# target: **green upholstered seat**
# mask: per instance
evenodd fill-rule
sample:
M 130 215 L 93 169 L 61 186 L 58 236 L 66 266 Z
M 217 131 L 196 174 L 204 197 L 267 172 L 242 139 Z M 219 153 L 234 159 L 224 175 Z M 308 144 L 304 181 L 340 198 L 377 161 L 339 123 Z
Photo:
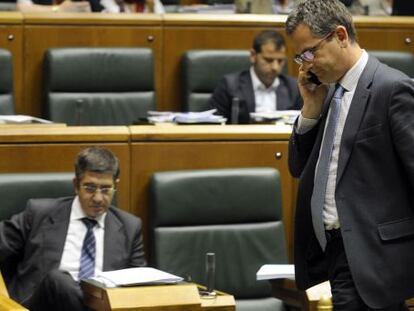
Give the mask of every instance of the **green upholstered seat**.
M 388 51 L 372 50 L 368 52 L 369 54 L 376 57 L 377 59 L 391 67 L 399 70 L 405 73 L 408 77 L 414 78 L 414 54 L 409 52 L 393 51 Z
M 1 200 L 0 213 L 0 220 L 8 219 L 13 215 L 19 213 L 25 209 L 27 201 L 32 198 L 54 198 L 74 195 L 73 184 L 74 173 L 12 173 L 8 174 L 0 174 L 0 196 Z M 10 280 L 15 270 L 15 266 L 19 259 L 17 258 L 14 260 L 9 260 L 1 264 L 1 271 L 6 283 Z
M 215 252 L 216 261 L 215 288 L 235 296 L 238 311 L 252 311 L 283 310 L 282 302 L 272 297 L 269 283 L 265 281 L 256 281 L 256 272 L 264 264 L 288 263 L 282 218 L 280 178 L 279 172 L 272 168 L 242 168 L 238 169 L 218 169 L 160 172 L 153 175 L 150 182 L 151 206 L 150 226 L 151 254 L 150 262 L 158 268 L 184 277 L 200 284 L 206 284 L 205 271 L 205 253 Z
M 190 50 L 183 55 L 182 62 L 183 99 L 183 111 L 204 111 L 209 109 L 208 101 L 216 86 L 222 77 L 226 74 L 247 69 L 250 67 L 249 54 L 248 50 Z
M 148 48 L 60 48 L 46 50 L 44 61 L 44 82 L 43 89 L 44 93 L 45 117 L 53 121 L 66 123 L 70 125 L 129 125 L 147 115 L 147 110 L 156 110 L 152 50 Z
M 27 200 L 33 198 L 56 198 L 58 197 L 74 195 L 73 184 L 72 182 L 74 175 L 73 173 L 11 173 L 9 174 L 0 174 L 0 195 L 2 203 L 0 209 L 0 220 L 9 219 L 13 214 L 17 214 L 25 209 Z
M 0 115 L 10 115 L 15 113 L 14 103 L 13 96 L 13 78 L 12 61 L 12 57 L 9 51 L 4 49 L 0 49 L 0 69 L 1 67 L 0 76 Z

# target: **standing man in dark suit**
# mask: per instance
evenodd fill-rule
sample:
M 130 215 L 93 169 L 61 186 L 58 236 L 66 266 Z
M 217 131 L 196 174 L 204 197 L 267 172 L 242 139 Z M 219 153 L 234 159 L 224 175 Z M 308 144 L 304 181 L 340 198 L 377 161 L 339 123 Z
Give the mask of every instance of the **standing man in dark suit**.
M 81 279 L 88 278 L 99 272 L 145 265 L 141 220 L 134 216 L 114 207 L 110 206 L 119 181 L 119 161 L 109 150 L 97 147 L 90 147 L 79 152 L 75 166 L 74 186 L 77 196 L 65 198 L 29 200 L 26 209 L 9 220 L 0 223 L 0 263 L 11 258 L 19 258 L 15 277 L 8 286 L 11 297 L 32 310 L 64 310 L 73 311 L 86 309 L 83 303 L 83 295 L 78 282 Z
M 301 108 L 301 100 L 295 78 L 282 74 L 282 70 L 286 62 L 286 46 L 283 36 L 275 31 L 269 30 L 264 30 L 255 37 L 252 48 L 250 52 L 250 61 L 252 65 L 250 69 L 235 73 L 225 75 L 218 85 L 209 101 L 210 106 L 217 109 L 217 114 L 222 115 L 230 122 L 232 110 L 232 104 L 236 97 L 238 100 L 238 123 L 250 123 L 250 112 L 269 112 L 277 110 L 295 110 Z
M 403 301 L 414 294 L 414 84 L 406 75 L 383 64 L 359 47 L 351 15 L 339 0 L 304 0 L 290 14 L 286 23 L 286 32 L 292 39 L 296 62 L 300 64 L 298 82 L 304 103 L 301 113 L 294 127 L 289 146 L 289 165 L 292 175 L 300 178 L 295 221 L 295 264 L 297 285 L 303 289 L 328 279 L 332 289 L 334 310 L 407 310 Z M 318 86 L 308 81 L 313 74 L 323 83 Z

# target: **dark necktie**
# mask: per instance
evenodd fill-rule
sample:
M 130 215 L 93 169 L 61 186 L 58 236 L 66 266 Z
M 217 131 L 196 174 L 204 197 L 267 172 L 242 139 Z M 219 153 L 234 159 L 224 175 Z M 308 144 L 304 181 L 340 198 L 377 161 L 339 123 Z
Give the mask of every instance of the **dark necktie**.
M 329 168 L 334 142 L 335 135 L 338 121 L 341 102 L 343 94 L 345 90 L 341 85 L 337 84 L 335 92 L 330 104 L 331 108 L 327 125 L 325 130 L 325 134 L 320 151 L 319 160 L 315 176 L 313 192 L 311 200 L 311 204 L 312 220 L 315 234 L 323 250 L 325 250 L 327 240 L 326 242 L 325 227 L 323 221 L 323 211 L 325 200 L 326 190 L 329 172 Z
M 82 221 L 86 227 L 87 231 L 84 239 L 81 253 L 80 266 L 78 279 L 80 280 L 89 278 L 94 276 L 95 267 L 96 249 L 96 243 L 94 234 L 93 229 L 97 223 L 95 219 L 83 218 Z

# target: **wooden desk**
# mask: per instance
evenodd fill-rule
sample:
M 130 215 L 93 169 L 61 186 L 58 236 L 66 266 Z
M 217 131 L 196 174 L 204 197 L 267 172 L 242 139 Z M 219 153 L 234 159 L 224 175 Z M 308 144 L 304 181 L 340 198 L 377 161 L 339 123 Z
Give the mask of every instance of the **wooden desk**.
M 107 311 L 111 310 L 116 311 L 120 310 L 137 311 L 141 310 L 152 311 L 199 311 L 203 310 L 210 311 L 235 311 L 235 301 L 233 296 L 221 293 L 218 294 L 215 299 L 206 299 L 200 298 L 196 284 L 185 283 L 174 285 L 142 286 L 137 287 L 109 288 L 107 289 L 92 281 L 81 282 L 82 288 L 84 292 L 86 304 L 94 310 L 101 311 Z
M 288 141 L 291 131 L 290 127 L 278 127 L 274 125 L 235 125 L 217 126 L 213 125 L 195 126 L 131 126 L 131 190 L 131 211 L 143 219 L 144 224 L 148 224 L 148 191 L 149 179 L 154 172 L 177 170 L 221 168 L 256 167 L 275 167 L 280 171 L 281 176 L 283 211 L 283 218 L 286 232 L 287 244 L 291 252 L 292 248 L 292 231 L 293 225 L 292 221 L 295 201 L 294 196 L 295 183 L 287 169 Z

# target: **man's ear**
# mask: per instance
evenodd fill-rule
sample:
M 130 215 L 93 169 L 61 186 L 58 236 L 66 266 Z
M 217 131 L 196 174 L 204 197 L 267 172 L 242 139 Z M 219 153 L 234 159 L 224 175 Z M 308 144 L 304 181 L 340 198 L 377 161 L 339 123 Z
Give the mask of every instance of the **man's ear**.
M 78 194 L 79 190 L 79 182 L 77 178 L 75 176 L 73 179 L 73 185 L 75 192 L 75 194 Z
M 120 179 L 119 178 L 115 180 L 114 185 L 115 188 L 118 188 L 118 186 Z
M 341 47 L 343 48 L 348 46 L 349 42 L 349 37 L 346 28 L 343 26 L 338 26 L 335 31 L 336 36 L 339 42 Z
M 250 49 L 250 54 L 249 59 L 250 57 L 250 62 L 251 64 L 255 64 L 256 63 L 257 53 L 254 49 Z

